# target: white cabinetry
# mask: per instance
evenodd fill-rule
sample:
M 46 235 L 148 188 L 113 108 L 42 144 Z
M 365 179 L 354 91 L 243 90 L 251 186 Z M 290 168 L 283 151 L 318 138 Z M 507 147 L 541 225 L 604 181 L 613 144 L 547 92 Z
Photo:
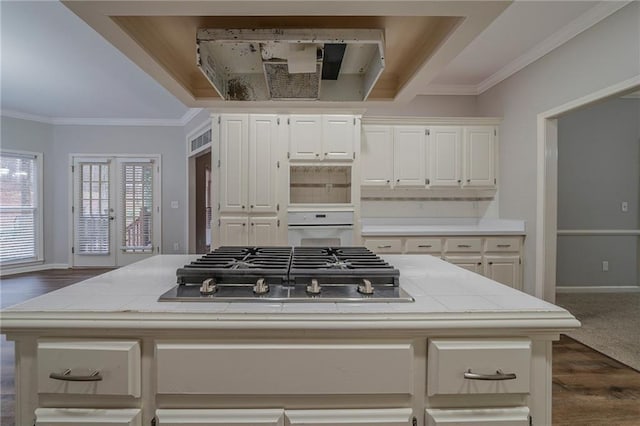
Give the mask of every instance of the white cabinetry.
M 392 127 L 383 125 L 367 125 L 363 127 L 363 134 L 361 148 L 361 167 L 362 173 L 361 184 L 365 186 L 389 186 L 394 176 L 394 164 L 393 160 L 394 152 Z
M 284 426 L 284 410 L 280 409 L 160 409 L 155 412 L 160 426 L 191 426 L 195 425 L 220 426 Z
M 445 237 L 431 236 L 427 237 L 394 235 L 382 237 L 362 237 L 363 245 L 372 251 L 379 254 L 429 254 L 443 259 L 451 263 L 475 273 L 483 275 L 496 281 L 522 291 L 522 250 L 523 236 L 489 236 L 467 237 Z
M 89 426 L 142 426 L 141 409 L 77 409 L 55 408 L 37 408 L 35 412 L 36 419 L 35 426 L 66 426 L 70 425 Z
M 350 409 L 328 410 L 286 410 L 287 425 L 294 426 L 359 426 L 363 425 L 382 426 L 406 426 L 410 424 L 410 420 L 412 416 L 412 410 L 408 408 L 388 409 L 377 409 Z
M 290 148 L 289 156 L 291 160 L 304 160 L 308 161 L 329 160 L 353 160 L 354 140 L 356 133 L 356 126 L 358 121 L 354 115 L 290 115 L 288 119 Z
M 393 157 L 395 186 L 414 186 L 423 187 L 427 185 L 426 177 L 427 165 L 426 148 L 426 132 L 424 127 L 420 126 L 395 126 L 393 130 Z
M 222 114 L 220 118 L 220 130 L 219 162 L 213 166 L 219 168 L 219 207 L 217 215 L 218 229 L 214 228 L 213 245 L 246 245 L 258 240 L 264 245 L 276 245 L 286 239 L 282 232 L 278 232 L 280 204 L 278 187 L 281 183 L 279 178 L 281 173 L 280 163 L 283 152 L 280 147 L 279 117 L 271 114 Z
M 361 185 L 396 188 L 409 187 L 429 189 L 493 189 L 496 185 L 496 126 L 490 125 L 475 126 L 411 125 L 397 125 L 365 124 L 363 130 Z

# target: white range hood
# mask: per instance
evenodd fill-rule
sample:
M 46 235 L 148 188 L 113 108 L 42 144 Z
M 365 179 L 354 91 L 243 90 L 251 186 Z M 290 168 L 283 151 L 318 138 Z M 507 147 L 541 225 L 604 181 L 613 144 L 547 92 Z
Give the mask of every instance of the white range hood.
M 383 30 L 377 29 L 200 29 L 197 33 L 197 65 L 223 99 L 239 101 L 294 100 L 348 101 L 362 101 L 367 98 L 384 68 L 384 39 Z

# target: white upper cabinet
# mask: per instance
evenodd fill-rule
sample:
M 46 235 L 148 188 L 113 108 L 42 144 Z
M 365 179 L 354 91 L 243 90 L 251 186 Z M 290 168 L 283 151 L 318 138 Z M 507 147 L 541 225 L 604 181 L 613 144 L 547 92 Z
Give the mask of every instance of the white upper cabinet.
M 248 174 L 249 178 L 248 197 L 248 212 L 253 213 L 272 213 L 277 211 L 277 191 L 278 151 L 278 124 L 276 115 L 250 115 L 249 120 L 249 165 Z
M 421 186 L 423 187 L 427 185 L 426 174 L 426 167 L 427 163 L 426 152 L 426 129 L 422 126 L 396 126 L 393 130 L 393 154 L 395 186 Z
M 322 118 L 322 139 L 323 151 L 322 155 L 325 160 L 352 160 L 353 156 L 354 142 L 356 126 L 356 120 L 354 116 L 348 115 L 324 115 Z
M 429 126 L 430 152 L 430 183 L 431 187 L 460 187 L 461 183 L 462 143 L 462 128 L 458 126 Z
M 290 149 L 290 159 L 295 160 L 320 160 L 322 149 L 322 119 L 320 115 L 292 115 L 288 118 Z
M 289 156 L 291 160 L 319 161 L 324 160 L 353 160 L 354 141 L 356 133 L 356 118 L 352 115 L 290 115 L 288 119 L 290 148 Z
M 465 127 L 464 132 L 464 177 L 463 186 L 468 187 L 494 187 L 496 183 L 495 180 L 495 168 L 494 164 L 495 154 L 495 144 L 496 128 L 493 126 L 474 126 L 472 127 Z
M 247 183 L 248 155 L 248 116 L 244 114 L 226 114 L 221 116 L 220 121 L 220 208 L 222 212 L 236 213 L 247 211 L 247 205 L 248 187 Z
M 393 157 L 394 153 L 392 127 L 383 125 L 367 125 L 363 127 L 363 135 L 361 145 L 361 184 L 367 186 L 388 186 L 393 178 L 394 172 L 394 164 Z

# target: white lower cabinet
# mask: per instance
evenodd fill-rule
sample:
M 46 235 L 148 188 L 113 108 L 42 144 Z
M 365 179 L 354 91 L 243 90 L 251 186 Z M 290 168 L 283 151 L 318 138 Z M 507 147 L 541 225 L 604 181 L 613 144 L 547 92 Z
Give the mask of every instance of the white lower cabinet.
M 475 273 L 482 274 L 483 270 L 482 256 L 478 255 L 455 255 L 453 256 L 445 256 L 444 259 L 448 262 Z
M 520 267 L 520 255 L 486 255 L 484 258 L 484 275 L 491 279 L 516 289 L 521 290 L 522 288 L 520 276 L 521 276 Z
M 228 216 L 222 216 L 219 220 L 219 245 L 224 246 L 236 245 L 269 246 L 279 245 L 279 219 L 275 217 L 243 216 L 232 217 Z
M 425 416 L 427 426 L 529 426 L 529 409 L 526 407 L 518 407 L 516 408 L 486 408 L 464 409 L 427 409 Z
M 159 409 L 155 411 L 158 426 L 232 426 L 284 426 L 284 409 Z
M 56 408 L 39 408 L 35 410 L 36 421 L 35 426 L 64 426 L 71 425 L 94 426 L 142 426 L 141 413 L 141 409 L 78 409 Z

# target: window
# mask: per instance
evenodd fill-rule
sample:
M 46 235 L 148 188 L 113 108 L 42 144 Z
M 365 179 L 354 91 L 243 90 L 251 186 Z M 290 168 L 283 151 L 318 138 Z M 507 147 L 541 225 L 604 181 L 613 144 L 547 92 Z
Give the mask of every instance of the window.
M 77 231 L 78 239 L 78 254 L 108 255 L 110 251 L 110 231 L 111 223 L 110 218 L 112 210 L 110 203 L 110 165 L 107 161 L 103 163 L 95 162 L 83 162 L 79 164 L 81 189 Z
M 0 156 L 0 264 L 17 264 L 42 260 L 42 248 L 41 185 L 42 155 L 37 153 L 29 153 L 13 151 L 1 151 Z
M 130 252 L 140 251 L 145 252 L 152 252 L 153 208 L 153 193 L 154 169 L 153 162 L 144 163 L 124 162 L 122 166 L 122 193 L 124 225 L 123 232 L 123 250 Z

